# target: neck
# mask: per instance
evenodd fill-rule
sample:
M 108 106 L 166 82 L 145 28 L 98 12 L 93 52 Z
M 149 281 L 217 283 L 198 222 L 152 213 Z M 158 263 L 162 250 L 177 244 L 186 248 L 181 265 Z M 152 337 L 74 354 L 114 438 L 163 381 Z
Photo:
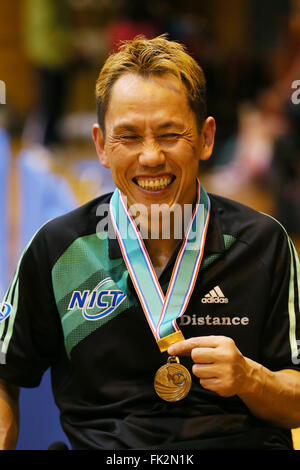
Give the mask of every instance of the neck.
M 144 241 L 151 260 L 154 269 L 158 278 L 163 271 L 172 255 L 179 243 L 181 243 L 181 240 L 173 239 L 149 239 Z
M 182 243 L 186 230 L 187 226 L 191 219 L 194 205 L 195 205 L 195 198 L 192 204 L 188 204 L 180 206 L 155 205 L 146 211 L 139 213 L 138 217 L 133 216 L 143 238 L 153 266 L 158 276 L 160 275 L 179 243 Z
M 184 217 L 181 211 L 175 214 L 169 208 L 165 208 L 165 210 L 159 212 L 159 217 L 152 217 L 150 212 L 145 220 L 139 219 L 141 233 L 144 239 L 145 244 L 154 268 L 157 273 L 161 273 L 179 243 L 182 243 L 185 231 L 184 222 Z

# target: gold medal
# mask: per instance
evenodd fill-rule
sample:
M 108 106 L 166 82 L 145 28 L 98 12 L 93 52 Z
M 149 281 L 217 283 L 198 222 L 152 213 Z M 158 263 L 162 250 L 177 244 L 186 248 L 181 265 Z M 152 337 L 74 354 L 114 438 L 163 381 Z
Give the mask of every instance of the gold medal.
M 173 402 L 178 401 L 186 397 L 190 390 L 191 386 L 191 376 L 189 372 L 183 365 L 179 363 L 179 359 L 175 355 L 168 358 L 167 364 L 163 365 L 157 372 L 155 376 L 154 382 L 154 386 L 155 390 L 159 397 L 166 401 Z

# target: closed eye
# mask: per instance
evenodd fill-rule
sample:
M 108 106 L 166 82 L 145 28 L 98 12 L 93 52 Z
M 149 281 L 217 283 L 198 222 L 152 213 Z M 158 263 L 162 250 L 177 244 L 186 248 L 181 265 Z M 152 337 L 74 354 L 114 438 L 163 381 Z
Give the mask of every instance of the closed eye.
M 124 135 L 120 136 L 121 139 L 128 140 L 135 140 L 139 138 L 139 136 L 135 135 Z
M 180 137 L 180 134 L 176 133 L 165 133 L 167 134 L 163 134 L 157 137 L 160 139 L 174 140 Z
M 118 143 L 122 143 L 125 145 L 130 145 L 140 143 L 140 136 L 136 134 L 122 134 L 124 135 L 120 135 L 116 136 L 116 141 L 120 142 Z

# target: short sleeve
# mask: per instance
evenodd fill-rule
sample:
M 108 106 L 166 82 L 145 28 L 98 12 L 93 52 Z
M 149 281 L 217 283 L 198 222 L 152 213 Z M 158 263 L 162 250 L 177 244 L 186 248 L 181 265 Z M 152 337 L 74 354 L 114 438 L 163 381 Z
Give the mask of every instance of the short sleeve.
M 56 359 L 61 332 L 60 324 L 52 289 L 51 272 L 48 260 L 46 244 L 41 230 L 26 249 L 21 257 L 13 279 L 1 305 L 0 316 L 0 377 L 19 386 L 30 387 L 38 386 L 45 371 Z
M 270 238 L 269 249 L 273 251 L 267 256 L 273 260 L 269 264 L 271 280 L 271 291 L 265 295 L 269 295 L 269 303 L 265 319 L 262 340 L 262 362 L 272 370 L 291 369 L 300 370 L 300 324 L 299 301 L 300 272 L 299 259 L 295 247 L 283 228 L 276 222 L 274 237 Z

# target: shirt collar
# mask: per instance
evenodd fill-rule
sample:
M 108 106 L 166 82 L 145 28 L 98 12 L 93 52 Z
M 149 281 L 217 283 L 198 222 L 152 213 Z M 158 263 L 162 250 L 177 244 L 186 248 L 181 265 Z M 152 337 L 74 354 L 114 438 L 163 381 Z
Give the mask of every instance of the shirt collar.
M 209 223 L 205 245 L 205 254 L 210 254 L 223 253 L 225 250 L 224 240 L 222 234 L 220 217 L 219 213 L 219 209 L 215 206 L 213 198 L 209 194 L 211 203 L 211 210 Z M 122 255 L 119 243 L 116 237 L 114 238 L 109 237 L 108 241 L 109 259 L 115 259 L 122 258 Z M 110 219 L 110 215 L 108 214 L 108 215 Z

